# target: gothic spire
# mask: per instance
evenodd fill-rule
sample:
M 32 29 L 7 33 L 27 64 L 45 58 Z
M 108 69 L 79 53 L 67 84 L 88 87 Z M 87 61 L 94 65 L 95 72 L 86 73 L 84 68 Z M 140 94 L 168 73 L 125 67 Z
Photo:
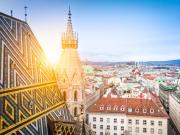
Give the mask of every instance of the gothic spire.
M 71 15 L 70 4 L 69 6 L 69 10 L 68 15 L 70 21 L 71 19 L 71 17 L 72 13 Z
M 65 31 L 62 35 L 62 47 L 63 49 L 68 48 L 72 48 L 77 49 L 78 47 L 78 37 L 77 33 L 73 32 L 73 27 L 72 25 L 71 14 L 72 16 L 70 7 L 69 5 L 68 15 L 67 26 L 66 33 Z
M 69 7 L 68 16 L 67 29 L 66 33 L 68 37 L 73 38 L 73 30 L 71 17 L 72 13 L 71 15 L 70 5 Z

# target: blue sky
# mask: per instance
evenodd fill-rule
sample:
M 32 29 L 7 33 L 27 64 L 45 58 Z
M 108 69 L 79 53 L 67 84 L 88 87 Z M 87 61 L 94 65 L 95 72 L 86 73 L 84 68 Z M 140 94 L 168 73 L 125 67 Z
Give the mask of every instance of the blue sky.
M 41 45 L 44 48 L 50 59 L 54 59 L 60 57 L 61 49 L 61 33 L 66 30 L 67 16 L 68 5 L 70 4 L 72 12 L 72 19 L 74 31 L 78 32 L 79 36 L 79 47 L 78 49 L 82 60 L 105 61 L 125 61 L 136 60 L 140 61 L 157 60 L 161 60 L 180 59 L 180 0 L 0 0 L 0 11 L 9 14 L 12 8 L 14 16 L 23 20 L 24 18 L 24 5 L 28 5 L 28 22 Z

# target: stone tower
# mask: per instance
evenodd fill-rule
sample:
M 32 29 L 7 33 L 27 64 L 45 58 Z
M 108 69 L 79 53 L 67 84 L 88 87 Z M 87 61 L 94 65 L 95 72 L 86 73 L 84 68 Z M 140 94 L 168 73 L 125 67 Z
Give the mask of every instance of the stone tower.
M 71 114 L 75 119 L 82 120 L 82 117 L 84 113 L 84 107 L 83 92 L 84 88 L 83 79 L 83 74 L 80 60 L 77 49 L 78 47 L 78 38 L 77 33 L 74 33 L 73 30 L 71 18 L 71 12 L 69 7 L 68 19 L 67 26 L 67 30 L 62 35 L 62 51 L 59 63 L 57 69 L 57 79 L 59 88 L 67 104 Z

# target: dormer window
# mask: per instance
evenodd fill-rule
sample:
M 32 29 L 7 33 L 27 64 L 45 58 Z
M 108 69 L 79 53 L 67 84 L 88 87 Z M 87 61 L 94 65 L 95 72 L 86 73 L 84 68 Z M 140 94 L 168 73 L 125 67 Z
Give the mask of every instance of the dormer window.
M 124 112 L 125 108 L 122 104 L 121 109 L 122 112 L 123 110 Z
M 107 106 L 107 110 L 111 110 L 111 106 Z
M 114 106 L 114 110 L 117 111 L 118 110 L 118 106 Z
M 150 110 L 150 113 L 154 113 L 154 109 L 152 107 Z
M 100 106 L 100 110 L 104 110 L 104 106 Z
M 137 114 L 139 112 L 139 108 L 136 108 L 135 111 Z
M 132 112 L 132 108 L 130 106 L 128 109 L 128 112 Z
M 143 109 L 143 113 L 147 113 L 147 109 Z

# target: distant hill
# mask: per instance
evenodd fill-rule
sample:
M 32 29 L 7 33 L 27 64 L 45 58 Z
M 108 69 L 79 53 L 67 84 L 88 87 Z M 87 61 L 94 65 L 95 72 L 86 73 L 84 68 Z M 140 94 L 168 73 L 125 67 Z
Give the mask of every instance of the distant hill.
M 176 59 L 178 60 L 174 60 L 162 61 L 152 61 L 140 62 L 140 64 L 147 65 L 164 66 L 167 65 L 168 66 L 169 65 L 170 66 L 175 65 L 180 66 L 180 59 Z M 132 61 L 116 62 L 100 62 L 86 61 L 87 62 L 83 61 L 81 62 L 84 64 L 99 65 L 112 65 L 121 64 L 125 64 L 134 65 L 134 62 Z
M 172 60 L 166 61 L 153 61 L 143 62 L 144 64 L 151 65 L 180 65 L 180 59 L 176 60 Z

